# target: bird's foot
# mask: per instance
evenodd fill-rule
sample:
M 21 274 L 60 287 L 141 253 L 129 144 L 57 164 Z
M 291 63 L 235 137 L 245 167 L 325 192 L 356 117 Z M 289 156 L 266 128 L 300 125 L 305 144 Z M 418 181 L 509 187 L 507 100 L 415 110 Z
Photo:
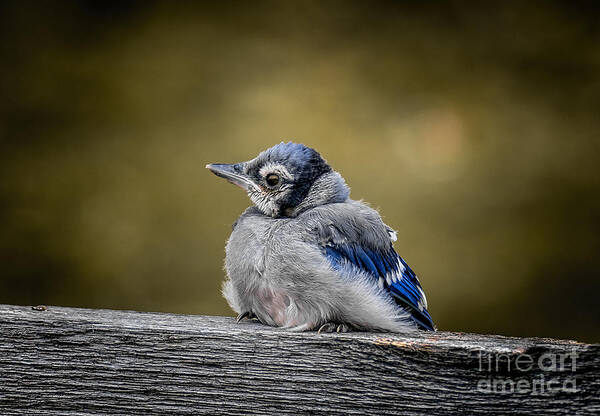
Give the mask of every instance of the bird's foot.
M 339 332 L 337 333 L 347 332 L 351 331 L 351 326 L 347 324 L 343 323 L 328 322 L 324 324 L 318 329 L 318 333 L 326 333 Z
M 253 312 L 249 311 L 245 312 L 244 312 L 238 315 L 236 319 L 236 323 L 240 323 L 241 321 L 245 319 L 252 320 L 258 320 L 258 318 Z

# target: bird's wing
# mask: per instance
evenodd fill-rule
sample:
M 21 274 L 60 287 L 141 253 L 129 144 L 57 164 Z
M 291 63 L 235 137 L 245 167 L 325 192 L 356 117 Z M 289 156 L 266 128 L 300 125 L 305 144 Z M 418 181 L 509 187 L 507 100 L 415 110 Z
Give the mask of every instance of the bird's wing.
M 341 271 L 352 271 L 348 269 L 356 269 L 367 274 L 377 281 L 378 287 L 392 296 L 396 303 L 410 313 L 417 326 L 427 330 L 435 330 L 435 326 L 427 308 L 427 301 L 423 290 L 416 275 L 402 258 L 397 254 L 392 245 L 392 241 L 395 240 L 395 232 L 386 226 L 384 241 L 371 239 L 361 238 L 361 235 L 353 232 L 345 232 L 344 228 L 331 224 L 326 228 L 330 231 L 321 234 L 321 242 L 325 255 L 334 269 Z

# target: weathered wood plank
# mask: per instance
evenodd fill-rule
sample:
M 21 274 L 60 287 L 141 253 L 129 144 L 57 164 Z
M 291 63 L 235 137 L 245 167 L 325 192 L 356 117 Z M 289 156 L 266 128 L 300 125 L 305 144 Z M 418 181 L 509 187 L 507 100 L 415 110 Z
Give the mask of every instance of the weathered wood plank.
M 525 339 L 444 332 L 430 333 L 421 332 L 409 335 L 365 333 L 334 334 L 292 333 L 248 322 L 236 325 L 232 318 L 50 307 L 45 311 L 35 311 L 29 307 L 0 306 L 0 415 L 40 414 L 254 414 L 394 414 L 445 415 L 450 413 L 473 414 L 600 414 L 600 346 L 548 339 L 530 338 Z M 516 382 L 513 392 L 485 388 L 488 378 L 492 387 L 497 379 Z M 535 382 L 541 378 L 550 383 L 551 391 L 535 391 Z M 549 368 L 553 357 L 564 362 L 564 368 Z M 577 354 L 573 371 L 567 354 Z M 531 369 L 527 370 L 528 356 L 533 362 Z

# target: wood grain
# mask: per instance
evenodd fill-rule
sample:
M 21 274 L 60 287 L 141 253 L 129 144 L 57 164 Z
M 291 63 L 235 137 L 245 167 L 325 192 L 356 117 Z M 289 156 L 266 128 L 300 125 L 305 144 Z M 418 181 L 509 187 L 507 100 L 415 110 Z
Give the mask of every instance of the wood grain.
M 552 339 L 522 338 L 442 332 L 421 332 L 405 335 L 382 333 L 350 333 L 338 334 L 292 333 L 251 322 L 236 324 L 233 318 L 51 307 L 34 311 L 31 307 L 0 305 L 0 415 L 44 414 L 78 415 L 89 414 L 280 414 L 433 415 L 462 414 L 557 415 L 600 414 L 600 346 Z M 531 387 L 541 376 L 545 382 L 557 379 L 546 392 L 523 390 L 528 382 Z M 520 388 L 500 390 L 485 389 L 485 380 L 515 383 Z M 566 365 L 562 368 L 551 368 L 553 357 Z M 520 372 L 529 358 L 534 362 L 531 369 Z M 577 354 L 575 367 L 567 358 Z

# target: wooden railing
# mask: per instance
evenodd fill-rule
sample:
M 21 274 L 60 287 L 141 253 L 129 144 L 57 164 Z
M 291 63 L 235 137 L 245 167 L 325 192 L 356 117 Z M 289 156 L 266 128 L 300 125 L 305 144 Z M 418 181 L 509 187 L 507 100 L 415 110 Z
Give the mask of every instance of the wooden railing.
M 38 308 L 0 305 L 0 415 L 54 414 L 71 415 L 94 414 L 157 415 L 172 414 L 341 414 L 372 415 L 395 414 L 413 415 L 484 414 L 541 415 L 546 414 L 600 414 L 600 345 L 548 339 L 522 338 L 443 332 L 419 332 L 407 334 L 367 333 L 318 334 L 314 332 L 293 333 L 252 322 L 235 323 L 233 318 L 54 307 Z

